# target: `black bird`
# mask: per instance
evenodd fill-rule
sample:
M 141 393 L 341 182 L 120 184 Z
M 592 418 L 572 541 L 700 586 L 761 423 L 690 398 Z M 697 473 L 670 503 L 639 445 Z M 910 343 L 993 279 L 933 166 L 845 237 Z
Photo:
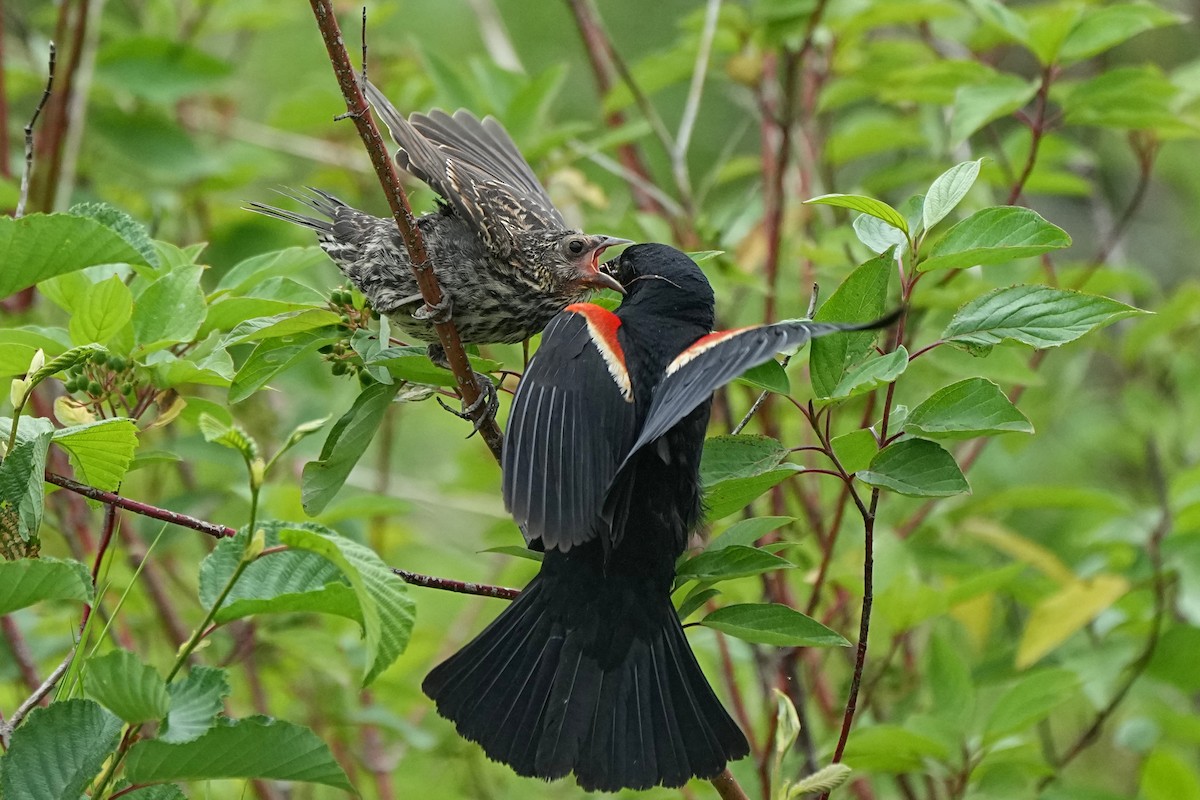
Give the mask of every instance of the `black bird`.
M 621 289 L 617 281 L 599 269 L 599 257 L 607 247 L 630 242 L 613 236 L 585 234 L 569 227 L 501 124 L 491 117 L 481 121 L 464 109 L 450 115 L 438 110 L 405 119 L 376 87 L 366 82 L 366 95 L 398 144 L 397 161 L 401 167 L 430 186 L 442 199 L 438 209 L 417 219 L 432 265 L 447 301 L 441 313 L 451 313 L 463 343 L 517 343 L 537 333 L 568 304 L 581 300 L 597 288 Z M 317 231 L 319 245 L 377 309 L 408 335 L 436 343 L 431 314 L 427 314 L 395 221 L 362 213 L 322 190 L 310 189 L 311 195 L 287 194 L 320 214 L 316 217 L 251 202 L 248 209 Z M 431 359 L 445 366 L 439 346 L 430 345 Z
M 675 563 L 702 514 L 699 466 L 713 391 L 750 368 L 813 337 L 871 326 L 790 322 L 713 333 L 714 293 L 700 269 L 684 254 L 663 244 L 628 247 L 615 262 L 615 273 L 627 292 L 615 314 L 589 302 L 570 305 L 551 322 L 516 392 L 503 449 L 503 496 L 531 547 L 545 551 L 541 571 L 512 604 L 475 639 L 427 675 L 422 688 L 465 738 L 479 743 L 490 758 L 509 764 L 518 774 L 552 780 L 573 772 L 583 789 L 607 791 L 681 785 L 692 777 L 711 778 L 748 752 L 747 741 L 709 686 L 688 644 L 670 597 Z

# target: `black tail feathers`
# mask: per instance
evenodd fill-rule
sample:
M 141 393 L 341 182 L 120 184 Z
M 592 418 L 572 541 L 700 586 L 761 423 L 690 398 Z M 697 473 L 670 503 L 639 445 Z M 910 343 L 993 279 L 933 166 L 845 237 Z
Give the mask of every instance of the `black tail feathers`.
M 539 575 L 509 608 L 468 645 L 428 674 L 422 689 L 465 738 L 479 743 L 490 758 L 509 764 L 518 774 L 552 780 L 574 772 L 580 785 L 587 790 L 645 789 L 657 785 L 680 786 L 692 777 L 711 778 L 722 772 L 727 762 L 748 754 L 747 741 L 712 691 L 689 646 L 668 596 L 638 597 L 637 623 L 621 617 L 631 604 L 596 598 L 584 608 L 567 609 Z

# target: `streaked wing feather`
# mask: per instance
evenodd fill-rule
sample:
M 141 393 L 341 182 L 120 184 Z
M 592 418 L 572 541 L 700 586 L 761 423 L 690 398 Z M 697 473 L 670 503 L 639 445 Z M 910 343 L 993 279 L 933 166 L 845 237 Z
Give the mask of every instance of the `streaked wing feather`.
M 469 112 L 461 110 L 451 116 L 441 111 L 413 115 L 406 120 L 376 87 L 368 82 L 366 86 L 367 97 L 399 146 L 396 158 L 401 167 L 427 184 L 472 222 L 486 244 L 499 254 L 506 255 L 516 248 L 515 234 L 522 231 L 567 229 L 566 223 L 553 205 L 548 195 L 501 126 L 493 120 L 483 124 Z

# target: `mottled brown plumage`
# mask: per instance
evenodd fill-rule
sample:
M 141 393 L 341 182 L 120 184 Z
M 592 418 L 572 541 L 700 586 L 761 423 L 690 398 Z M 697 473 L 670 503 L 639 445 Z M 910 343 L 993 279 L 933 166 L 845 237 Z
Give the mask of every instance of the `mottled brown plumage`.
M 502 126 L 491 117 L 481 121 L 469 112 L 414 114 L 406 120 L 372 84 L 366 83 L 366 95 L 399 146 L 397 161 L 406 171 L 428 184 L 444 199 L 439 209 L 417 219 L 433 269 L 449 302 L 461 339 L 467 343 L 514 343 L 540 332 L 554 315 L 599 287 L 619 288 L 613 279 L 598 269 L 598 257 L 607 247 L 628 241 L 570 229 Z M 413 316 L 424 307 L 406 251 L 394 221 L 368 215 L 315 188 L 310 195 L 288 194 L 320 214 L 316 217 L 250 202 L 250 210 L 315 230 L 322 248 L 380 312 L 389 315 L 395 325 L 408 335 L 429 341 L 436 340 L 430 320 Z

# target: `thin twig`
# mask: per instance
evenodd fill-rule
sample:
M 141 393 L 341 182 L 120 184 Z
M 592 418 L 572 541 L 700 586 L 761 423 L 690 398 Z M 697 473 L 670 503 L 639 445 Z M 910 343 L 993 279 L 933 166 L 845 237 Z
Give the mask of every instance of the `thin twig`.
M 332 67 L 346 103 L 349 114 L 368 152 L 409 255 L 412 269 L 427 309 L 442 308 L 443 294 L 429 259 L 423 238 L 416 224 L 407 196 L 400 183 L 395 167 L 362 94 L 358 78 L 350 62 L 332 4 L 329 0 L 310 0 Z M 479 403 L 480 390 L 452 319 L 434 323 L 436 334 L 455 377 L 457 389 L 467 406 L 477 405 L 472 418 L 480 423 L 479 432 L 498 462 L 502 446 L 502 435 L 494 419 L 487 418 L 487 404 Z
M 1042 73 L 1042 78 L 1036 94 L 1034 116 L 1028 123 L 1031 135 L 1030 150 L 1024 167 L 1011 188 L 1007 201 L 1008 206 L 1016 204 L 1020 198 L 1025 185 L 1035 166 L 1041 141 L 1048 128 L 1047 114 L 1050 86 L 1057 74 L 1057 69 L 1052 65 L 1047 65 Z
M 727 767 L 721 774 L 716 777 L 711 779 L 711 783 L 717 791 L 722 800 L 750 800 Z
M 54 42 L 49 42 L 48 78 L 42 95 L 29 122 L 24 128 L 25 140 L 25 164 L 22 176 L 18 201 L 15 212 L 15 218 L 20 218 L 24 215 L 29 193 L 30 183 L 30 176 L 32 171 L 34 155 L 34 146 L 33 133 L 35 124 L 51 96 L 54 79 L 56 63 L 56 47 Z
M 238 532 L 233 528 L 154 506 L 80 483 L 60 475 L 48 472 L 44 475 L 46 481 L 93 500 L 130 511 L 137 514 L 167 522 L 204 533 L 215 538 L 232 537 Z M 460 593 L 512 600 L 519 594 L 519 590 L 506 587 L 436 577 L 394 568 L 393 572 L 412 585 Z

